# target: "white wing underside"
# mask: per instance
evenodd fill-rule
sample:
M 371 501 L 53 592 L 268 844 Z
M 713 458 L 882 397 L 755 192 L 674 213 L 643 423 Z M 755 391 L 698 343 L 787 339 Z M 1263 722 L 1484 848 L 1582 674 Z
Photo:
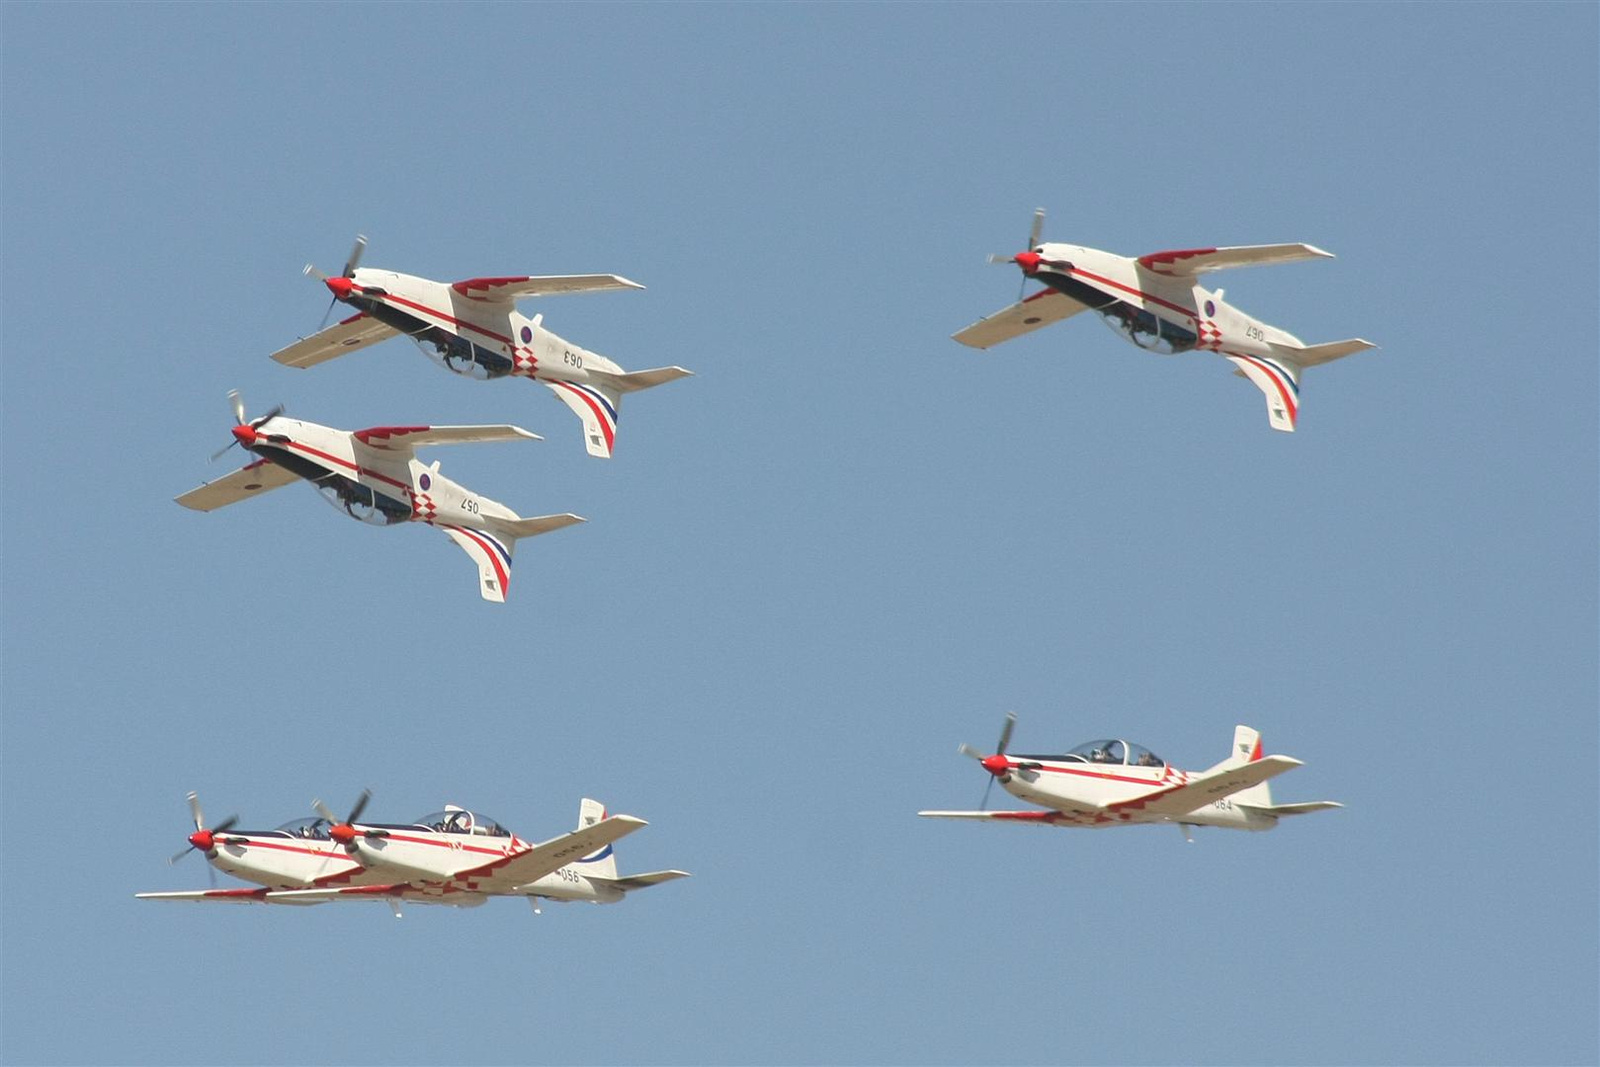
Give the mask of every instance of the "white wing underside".
M 453 289 L 467 298 L 488 303 L 513 303 L 519 299 L 586 292 L 643 289 L 643 285 L 613 274 L 590 274 L 562 276 L 536 276 L 493 278 L 475 278 L 453 283 Z
M 272 359 L 288 366 L 306 368 L 363 348 L 397 334 L 397 330 L 363 313 L 336 324 L 273 353 Z
M 420 426 L 406 427 L 402 426 L 374 427 L 353 432 L 354 439 L 369 448 L 392 453 L 410 454 L 419 446 L 526 440 L 543 440 L 540 436 L 520 427 L 507 424 L 490 425 Z
M 258 460 L 218 480 L 206 483 L 176 498 L 176 502 L 193 510 L 210 511 L 294 482 L 298 477 L 284 468 L 265 460 Z
M 952 335 L 954 340 L 970 347 L 985 349 L 1059 321 L 1085 310 L 1086 306 L 1053 289 L 1046 289 L 1000 311 L 988 316 Z
M 1162 251 L 1139 257 L 1137 261 L 1140 266 L 1155 273 L 1173 277 L 1196 277 L 1209 272 L 1225 269 L 1278 264 L 1308 259 L 1333 258 L 1332 254 L 1305 243 L 1284 244 Z

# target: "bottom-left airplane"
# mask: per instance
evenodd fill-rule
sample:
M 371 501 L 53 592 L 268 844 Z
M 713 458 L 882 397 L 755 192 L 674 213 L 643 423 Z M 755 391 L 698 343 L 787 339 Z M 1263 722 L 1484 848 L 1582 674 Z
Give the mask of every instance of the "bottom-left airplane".
M 215 868 L 257 884 L 253 887 L 135 894 L 138 898 L 179 901 L 310 905 L 343 900 L 387 901 L 398 919 L 402 902 L 474 907 L 494 896 L 524 896 L 538 913 L 540 901 L 614 903 L 632 891 L 689 875 L 673 869 L 623 877 L 617 873 L 613 842 L 648 824 L 630 815 L 607 815 L 599 801 L 581 800 L 578 829 L 538 844 L 523 841 L 493 820 L 452 805 L 408 824 L 358 823 L 371 794 L 364 791 L 347 817 L 341 821 L 318 800 L 313 806 L 319 813 L 266 831 L 234 830 L 236 816 L 207 829 L 196 793 L 187 794 L 195 826 L 187 848 L 170 858 L 172 863 L 198 849 Z

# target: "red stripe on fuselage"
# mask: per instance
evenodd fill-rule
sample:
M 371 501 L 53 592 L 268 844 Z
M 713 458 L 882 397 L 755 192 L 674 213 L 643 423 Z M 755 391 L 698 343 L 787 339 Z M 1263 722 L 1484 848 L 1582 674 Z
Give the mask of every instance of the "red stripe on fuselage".
M 460 319 L 411 300 L 391 294 L 386 294 L 382 297 L 372 296 L 367 298 L 382 302 L 386 301 L 413 309 L 460 327 L 471 330 L 509 346 L 514 344 L 509 336 L 502 335 L 467 320 Z
M 1201 320 L 1194 311 L 1172 303 L 1162 298 L 1116 281 L 1072 266 L 1064 272 L 1069 275 L 1075 275 L 1108 286 L 1178 313 L 1197 323 Z

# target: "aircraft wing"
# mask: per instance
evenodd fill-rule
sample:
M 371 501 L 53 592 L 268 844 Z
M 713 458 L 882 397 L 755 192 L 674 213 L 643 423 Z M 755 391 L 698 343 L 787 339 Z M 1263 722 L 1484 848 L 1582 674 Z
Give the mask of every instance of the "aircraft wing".
M 306 368 L 363 348 L 397 334 L 397 330 L 371 317 L 363 312 L 300 340 L 272 354 L 272 359 L 288 366 Z
M 1272 755 L 1199 776 L 1181 785 L 1164 787 L 1132 798 L 1101 805 L 1100 810 L 1108 814 L 1128 816 L 1135 819 L 1142 815 L 1160 817 L 1186 814 L 1212 802 L 1256 785 L 1303 764 L 1292 757 Z
M 460 294 L 473 300 L 511 304 L 518 299 L 583 292 L 634 289 L 644 289 L 643 285 L 613 274 L 590 274 L 562 276 L 523 276 L 475 278 L 453 283 L 452 288 Z
M 176 502 L 193 510 L 210 511 L 294 482 L 298 477 L 288 470 L 266 460 L 258 460 L 218 480 L 206 483 L 176 498 Z
M 320 903 L 321 899 L 291 900 L 280 900 L 281 894 L 264 887 L 251 888 L 234 888 L 193 891 L 137 893 L 137 899 L 150 899 L 192 902 L 207 902 L 245 904 L 272 903 L 296 903 L 309 904 Z
M 540 436 L 517 426 L 505 424 L 490 425 L 420 426 L 381 426 L 355 431 L 352 436 L 367 447 L 387 451 L 409 453 L 418 446 L 520 440 L 543 440 Z
M 954 340 L 970 347 L 985 349 L 1086 310 L 1087 306 L 1054 289 L 1046 289 L 1000 311 L 988 316 L 952 335 Z
M 1173 277 L 1196 277 L 1209 272 L 1224 269 L 1277 264 L 1316 258 L 1333 258 L 1333 254 L 1307 244 L 1285 244 L 1175 250 L 1152 253 L 1138 258 L 1139 265 L 1149 271 Z
M 627 815 L 612 815 L 596 823 L 562 835 L 521 853 L 455 873 L 452 884 L 468 890 L 482 892 L 507 892 L 547 875 L 568 864 L 600 850 L 618 839 L 647 825 L 646 821 Z
M 1096 821 L 1094 816 L 1085 816 L 1069 812 L 1046 810 L 1010 811 L 990 810 L 968 811 L 938 811 L 918 811 L 918 815 L 923 817 L 1009 821 L 1034 825 L 1052 825 L 1056 824 L 1079 825 L 1092 825 Z

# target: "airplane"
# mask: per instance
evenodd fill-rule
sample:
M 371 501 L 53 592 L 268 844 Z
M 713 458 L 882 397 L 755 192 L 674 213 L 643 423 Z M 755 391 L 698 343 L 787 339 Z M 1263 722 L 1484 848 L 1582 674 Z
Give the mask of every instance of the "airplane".
M 1343 806 L 1333 801 L 1274 804 L 1267 780 L 1302 764 L 1291 756 L 1263 755 L 1260 733 L 1245 725 L 1236 726 L 1231 755 L 1203 772 L 1187 772 L 1171 766 L 1145 747 L 1118 739 L 1093 741 L 1058 755 L 1007 754 L 1017 716 L 1008 713 L 996 750 L 989 756 L 964 743 L 957 751 L 978 761 L 991 776 L 978 811 L 920 811 L 919 816 L 1014 822 L 1029 825 L 1099 828 L 1141 823 L 1176 823 L 1191 842 L 1191 826 L 1210 826 L 1257 831 L 1273 829 L 1281 818 Z M 997 780 L 1008 793 L 1050 810 L 987 811 L 988 790 Z
M 1027 250 L 1011 256 L 989 256 L 990 263 L 1015 262 L 1024 275 L 1048 287 L 953 334 L 954 341 L 983 350 L 1092 308 L 1117 333 L 1140 349 L 1162 355 L 1202 350 L 1221 354 L 1265 394 L 1270 427 L 1292 433 L 1298 421 L 1302 371 L 1377 346 L 1360 338 L 1308 346 L 1289 333 L 1254 318 L 1224 302 L 1224 290 L 1207 291 L 1196 279 L 1216 270 L 1333 257 L 1330 253 L 1305 243 L 1160 251 L 1135 258 L 1069 244 L 1040 242 L 1044 210 L 1035 213 Z
M 229 393 L 234 412 L 233 443 L 260 457 L 243 468 L 177 497 L 176 502 L 193 510 L 210 511 L 304 478 L 335 506 L 350 517 L 381 527 L 415 520 L 442 530 L 479 565 L 481 597 L 492 602 L 505 602 L 516 541 L 586 521 L 571 512 L 525 519 L 501 504 L 475 493 L 439 474 L 439 462 L 424 466 L 413 454 L 417 446 L 542 438 L 524 429 L 508 425 L 456 426 L 381 426 L 349 432 L 282 416 L 282 406 L 249 421 L 237 390 Z
M 336 901 L 385 901 L 400 918 L 402 902 L 476 908 L 493 896 L 526 897 L 536 914 L 541 911 L 540 901 L 618 903 L 630 892 L 689 876 L 686 871 L 666 870 L 624 876 L 617 873 L 613 842 L 648 824 L 630 815 L 607 816 L 599 801 L 583 798 L 577 829 L 537 845 L 519 838 L 495 820 L 452 804 L 410 823 L 359 823 L 360 802 L 348 818 L 340 820 L 319 801 L 314 802 L 317 818 L 344 857 L 364 872 L 362 880 L 336 884 L 331 879 L 311 887 L 238 891 L 227 897 L 216 895 L 221 891 L 169 894 L 138 894 L 144 899 L 310 905 Z
M 186 794 L 196 831 L 188 836 L 189 845 L 168 860 L 170 866 L 194 851 L 202 852 L 210 864 L 211 890 L 135 894 L 142 899 L 251 903 L 264 901 L 273 890 L 297 889 L 366 884 L 378 881 L 377 876 L 352 859 L 328 833 L 336 821 L 318 816 L 293 820 L 271 830 L 234 830 L 239 818 L 232 816 L 207 829 L 196 792 Z M 256 884 L 253 888 L 216 888 L 215 869 Z M 350 815 L 358 819 L 371 793 L 364 791 Z
M 328 310 L 340 301 L 355 309 L 356 314 L 274 353 L 271 358 L 290 367 L 310 367 L 399 334 L 408 335 L 431 360 L 455 373 L 482 380 L 524 376 L 546 385 L 583 422 L 586 447 L 591 456 L 611 458 L 622 396 L 693 374 L 678 365 L 628 373 L 611 360 L 561 338 L 542 326 L 542 313 L 527 319 L 515 309 L 518 299 L 591 291 L 642 289 L 642 285 L 613 274 L 489 277 L 446 283 L 384 270 L 357 267 L 367 239 L 360 235 L 339 277 L 329 277 L 308 263 L 305 273 L 322 281 L 334 296 Z

